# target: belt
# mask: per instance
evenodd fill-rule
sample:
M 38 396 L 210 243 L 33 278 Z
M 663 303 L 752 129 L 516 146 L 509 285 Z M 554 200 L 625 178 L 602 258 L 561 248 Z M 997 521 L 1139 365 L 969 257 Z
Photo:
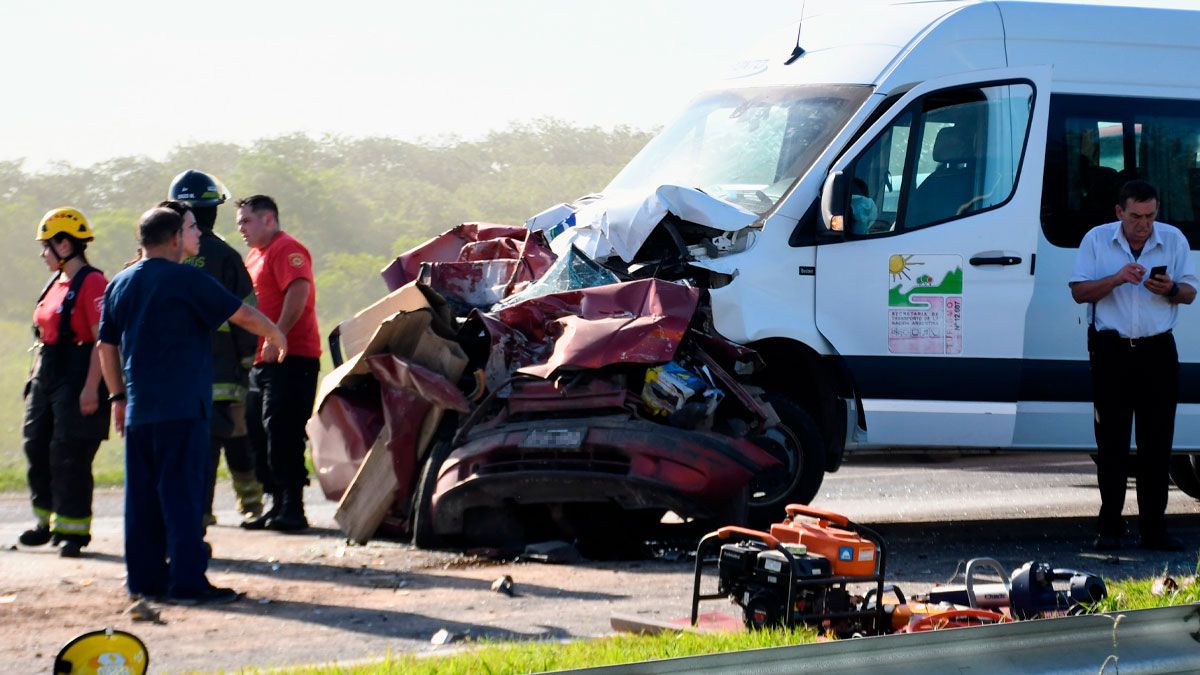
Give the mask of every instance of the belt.
M 1122 336 L 1115 330 L 1106 330 L 1098 330 L 1095 335 L 1105 342 L 1111 344 L 1115 344 L 1123 347 L 1136 348 L 1173 339 L 1173 334 L 1171 330 L 1155 335 L 1137 338 L 1131 338 Z

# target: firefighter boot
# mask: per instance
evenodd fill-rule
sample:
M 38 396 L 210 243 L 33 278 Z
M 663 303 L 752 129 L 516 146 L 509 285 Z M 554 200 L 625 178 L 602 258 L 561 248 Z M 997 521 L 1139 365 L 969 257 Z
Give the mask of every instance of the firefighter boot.
M 280 512 L 282 508 L 283 496 L 283 492 L 270 492 L 271 502 L 271 507 L 261 515 L 255 518 L 243 521 L 239 526 L 249 530 L 261 530 L 268 529 L 270 523 Z
M 280 512 L 267 523 L 267 529 L 284 532 L 299 532 L 307 529 L 309 525 L 305 515 L 303 503 L 303 485 L 287 488 L 283 495 L 283 502 Z
M 60 557 L 69 558 L 77 558 L 82 557 L 82 548 L 89 544 L 91 539 L 90 535 L 70 534 L 63 534 L 58 537 L 63 543 L 59 551 Z
M 19 544 L 26 546 L 40 546 L 49 543 L 51 539 L 51 534 L 48 523 L 38 523 L 35 527 L 24 531 L 19 536 Z
M 241 472 L 231 471 L 232 482 L 237 498 L 239 511 L 244 523 L 255 519 L 263 514 L 263 486 L 257 479 L 253 471 Z

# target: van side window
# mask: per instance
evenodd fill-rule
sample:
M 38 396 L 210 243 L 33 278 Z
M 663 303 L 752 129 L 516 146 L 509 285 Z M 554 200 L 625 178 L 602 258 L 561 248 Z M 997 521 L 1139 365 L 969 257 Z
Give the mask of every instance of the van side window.
M 982 87 L 967 87 L 931 93 L 909 105 L 851 165 L 849 231 L 858 236 L 870 236 L 914 229 L 945 222 L 1001 205 L 1009 199 L 1014 189 L 1026 139 L 1034 90 L 1026 82 Z
M 1094 226 L 1116 220 L 1114 208 L 1120 186 L 1130 179 L 1144 179 L 1155 185 L 1161 194 L 1157 220 L 1177 226 L 1187 235 L 1192 250 L 1200 249 L 1200 103 L 1189 101 L 1066 95 L 1055 95 L 1051 100 L 1042 203 L 1042 227 L 1049 242 L 1061 247 L 1076 248 L 1085 233 Z

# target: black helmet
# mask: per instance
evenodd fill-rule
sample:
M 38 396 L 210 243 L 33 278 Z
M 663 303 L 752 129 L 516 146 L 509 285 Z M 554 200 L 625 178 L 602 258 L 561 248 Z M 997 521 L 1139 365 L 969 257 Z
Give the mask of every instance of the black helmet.
M 184 202 L 192 207 L 218 206 L 231 196 L 224 185 L 215 177 L 198 170 L 188 170 L 177 175 L 173 180 L 169 188 L 168 199 Z

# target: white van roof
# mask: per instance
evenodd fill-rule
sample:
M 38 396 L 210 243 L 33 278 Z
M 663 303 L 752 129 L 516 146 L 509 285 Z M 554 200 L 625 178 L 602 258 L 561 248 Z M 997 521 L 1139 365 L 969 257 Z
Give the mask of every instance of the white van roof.
M 928 2 L 838 3 L 815 9 L 810 6 L 802 21 L 773 32 L 749 51 L 713 88 L 799 84 L 871 84 L 887 93 L 903 90 L 917 82 L 953 73 L 1025 65 L 1052 65 L 1054 91 L 1200 97 L 1200 11 L 1161 1 L 1134 6 L 992 0 L 952 0 Z M 797 43 L 806 52 L 791 65 L 783 65 Z

